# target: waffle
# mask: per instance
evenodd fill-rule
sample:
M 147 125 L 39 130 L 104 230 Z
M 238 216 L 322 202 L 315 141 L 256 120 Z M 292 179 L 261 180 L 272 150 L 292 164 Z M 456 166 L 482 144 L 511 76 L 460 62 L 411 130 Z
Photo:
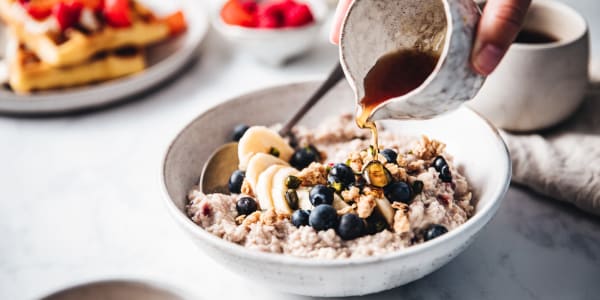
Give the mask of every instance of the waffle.
M 76 65 L 86 61 L 98 53 L 105 52 L 126 47 L 144 47 L 168 38 L 170 34 L 168 25 L 157 20 L 151 12 L 136 1 L 132 7 L 133 23 L 130 27 L 122 28 L 116 28 L 108 26 L 102 26 L 98 31 L 88 32 L 82 29 L 70 28 L 61 34 L 45 33 L 34 33 L 28 30 L 23 20 L 19 14 L 10 8 L 18 0 L 0 0 L 0 18 L 11 27 L 18 38 L 26 47 L 35 53 L 37 57 L 47 65 L 56 66 L 63 66 Z
M 9 73 L 8 84 L 17 93 L 28 93 L 34 91 L 76 86 L 113 79 L 142 71 L 145 67 L 144 55 L 141 50 L 134 48 L 125 48 L 117 50 L 111 50 L 99 53 L 93 56 L 86 61 L 77 65 L 61 67 L 52 66 L 39 59 L 34 51 L 28 49 L 26 45 L 18 43 L 14 36 L 9 43 L 8 55 Z

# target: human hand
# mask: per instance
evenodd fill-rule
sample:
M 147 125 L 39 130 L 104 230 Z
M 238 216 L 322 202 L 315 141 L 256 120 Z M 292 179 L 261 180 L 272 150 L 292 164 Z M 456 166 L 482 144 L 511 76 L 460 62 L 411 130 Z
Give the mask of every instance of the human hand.
M 495 69 L 516 37 L 521 27 L 531 0 L 488 0 L 478 25 L 474 44 L 472 49 L 471 58 L 471 64 L 473 69 L 477 72 L 483 75 L 488 75 Z M 352 0 L 339 0 L 335 16 L 334 25 L 332 29 L 330 39 L 335 44 L 339 44 L 339 34 L 344 16 Z

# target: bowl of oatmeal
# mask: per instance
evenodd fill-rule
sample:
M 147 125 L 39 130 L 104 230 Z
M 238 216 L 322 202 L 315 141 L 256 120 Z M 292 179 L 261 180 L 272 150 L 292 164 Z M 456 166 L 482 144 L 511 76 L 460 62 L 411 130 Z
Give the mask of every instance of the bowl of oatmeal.
M 172 216 L 206 254 L 231 270 L 252 280 L 285 292 L 314 296 L 347 296 L 368 294 L 396 287 L 422 277 L 441 267 L 465 249 L 498 209 L 510 179 L 510 160 L 505 145 L 495 129 L 468 107 L 427 121 L 379 121 L 379 148 L 372 147 L 371 131 L 358 129 L 353 118 L 354 103 L 352 92 L 346 84 L 340 84 L 309 112 L 293 132 L 294 139 L 277 135 L 277 126 L 288 118 L 317 86 L 319 82 L 300 82 L 269 88 L 244 95 L 218 105 L 203 113 L 184 128 L 175 138 L 165 154 L 162 176 L 166 205 Z M 237 129 L 239 170 L 233 172 L 222 193 L 203 193 L 198 186 L 203 165 L 214 150 L 232 140 L 232 129 L 241 123 L 249 126 Z

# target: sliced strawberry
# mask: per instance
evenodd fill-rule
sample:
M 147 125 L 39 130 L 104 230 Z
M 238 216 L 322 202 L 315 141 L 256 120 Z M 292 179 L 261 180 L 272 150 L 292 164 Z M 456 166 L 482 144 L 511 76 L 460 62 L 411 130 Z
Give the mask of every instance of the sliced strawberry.
M 52 12 L 58 23 L 61 30 L 64 30 L 77 24 L 80 16 L 83 5 L 79 2 L 58 2 L 53 6 Z
M 243 6 L 240 1 L 236 0 L 228 0 L 224 5 L 222 9 L 220 14 L 223 21 L 228 24 L 233 25 L 237 25 L 247 27 L 257 27 L 258 21 L 255 14 L 248 11 Z
M 169 28 L 171 35 L 176 35 L 185 31 L 187 27 L 187 23 L 186 22 L 185 17 L 182 11 L 177 11 L 177 12 L 170 15 L 162 19 L 167 25 Z
M 296 27 L 303 26 L 307 24 L 312 23 L 314 19 L 313 15 L 308 5 L 299 3 L 296 4 L 288 8 L 285 12 L 284 25 L 287 27 Z
M 99 11 L 103 8 L 104 2 L 103 0 L 73 0 L 79 2 L 85 7 L 93 10 L 94 11 Z
M 109 25 L 113 27 L 127 27 L 131 26 L 132 22 L 131 12 L 131 8 L 128 0 L 105 0 L 104 2 L 103 13 L 104 17 Z
M 52 8 L 57 1 L 58 0 L 20 0 L 19 2 L 21 5 L 31 17 L 38 20 L 42 20 L 48 17 L 52 14 Z
M 37 20 L 43 20 L 50 16 L 52 13 L 52 9 L 47 8 L 43 7 L 39 7 L 28 5 L 24 6 L 24 7 L 28 14 L 33 18 Z

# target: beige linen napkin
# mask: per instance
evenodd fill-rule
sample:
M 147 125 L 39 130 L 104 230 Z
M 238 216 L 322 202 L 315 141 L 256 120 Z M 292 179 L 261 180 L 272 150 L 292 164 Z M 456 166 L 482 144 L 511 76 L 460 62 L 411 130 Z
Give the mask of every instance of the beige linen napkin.
M 554 128 L 541 132 L 530 134 L 517 134 L 501 132 L 511 153 L 513 165 L 513 181 L 526 186 L 544 195 L 573 204 L 581 209 L 600 216 L 600 86 L 595 84 L 579 109 L 570 119 Z

